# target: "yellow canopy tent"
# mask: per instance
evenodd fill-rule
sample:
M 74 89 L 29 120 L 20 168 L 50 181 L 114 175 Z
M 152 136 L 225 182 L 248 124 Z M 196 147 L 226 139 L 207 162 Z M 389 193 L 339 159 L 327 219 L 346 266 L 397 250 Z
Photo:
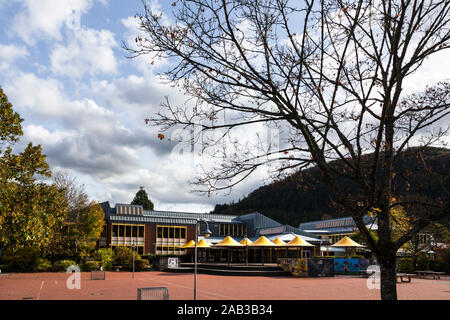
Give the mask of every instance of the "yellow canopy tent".
M 300 237 L 298 236 L 296 236 L 284 246 L 289 247 L 294 247 L 301 248 L 301 258 L 303 258 L 303 247 L 309 247 L 313 246 L 313 245 L 304 240 Z
M 184 248 L 194 248 L 195 246 L 195 242 L 194 240 L 190 240 L 188 243 L 181 247 Z
M 242 244 L 241 244 L 232 238 L 233 237 L 228 236 L 221 241 L 214 246 L 220 247 L 218 246 L 227 247 L 242 247 Z
M 247 246 L 252 244 L 253 242 L 247 238 L 243 238 L 245 239 L 242 239 L 239 243 L 243 245 L 247 245 Z
M 287 244 L 282 240 L 277 237 L 277 238 L 272 241 L 272 242 L 278 246 L 283 246 Z
M 251 246 L 265 247 L 272 246 L 276 246 L 276 244 L 275 244 L 268 239 L 264 236 L 262 236 L 259 238 L 250 245 Z
M 226 248 L 235 247 L 243 247 L 243 245 L 238 242 L 231 237 L 229 236 L 228 236 L 214 246 L 216 247 L 228 247 Z M 230 258 L 229 251 L 230 250 L 227 250 L 227 254 L 228 258 L 227 260 L 229 266 L 230 261 L 229 256 Z
M 363 245 L 359 244 L 351 239 L 347 236 L 344 236 L 343 238 L 331 246 L 332 247 L 350 248 L 354 248 L 356 251 L 356 248 L 360 247 L 364 247 Z
M 197 247 L 198 248 L 209 248 L 211 246 L 209 242 L 204 239 L 202 239 L 198 242 Z
M 285 246 L 286 244 L 286 242 L 285 242 L 278 237 L 276 238 L 275 238 L 272 242 L 278 246 Z M 276 247 L 275 249 L 276 254 L 277 252 L 277 258 L 279 258 L 279 249 L 278 251 Z
M 198 248 L 207 248 L 211 246 L 211 243 L 204 239 L 202 239 L 198 242 L 197 247 Z M 184 248 L 195 248 L 195 242 L 194 240 L 190 240 L 188 243 L 181 247 Z
M 247 266 L 248 264 L 248 246 L 252 244 L 253 242 L 246 237 L 242 239 L 239 243 L 245 246 L 246 247 L 245 250 L 245 260 Z
M 264 265 L 264 247 L 274 247 L 278 246 L 276 244 L 272 242 L 264 236 L 262 236 L 259 238 L 250 245 L 252 247 L 261 247 L 262 265 Z
M 344 236 L 342 239 L 335 243 L 336 244 L 330 245 L 333 247 L 364 247 L 363 245 L 359 244 L 351 239 L 347 236 Z
M 211 246 L 209 242 L 204 239 L 202 239 L 198 242 L 197 247 L 198 248 L 209 248 Z M 190 240 L 188 243 L 181 247 L 184 248 L 195 248 L 195 242 L 194 240 Z

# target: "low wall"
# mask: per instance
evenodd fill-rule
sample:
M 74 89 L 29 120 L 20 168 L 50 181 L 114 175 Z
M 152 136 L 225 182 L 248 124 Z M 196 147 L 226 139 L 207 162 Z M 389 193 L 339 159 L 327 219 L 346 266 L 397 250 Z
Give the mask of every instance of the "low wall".
M 369 259 L 351 258 L 311 258 L 307 259 L 287 258 L 279 258 L 277 262 L 279 267 L 285 271 L 290 272 L 295 276 L 306 277 L 331 277 L 337 274 L 345 274 L 349 275 L 354 274 L 360 274 L 360 272 L 366 270 L 370 263 Z
M 277 261 L 279 267 L 283 269 L 283 270 L 287 272 L 291 272 L 293 275 L 301 277 L 308 277 L 307 259 L 289 258 L 279 258 Z
M 367 259 L 353 258 L 334 258 L 334 272 L 337 274 L 358 274 L 362 271 L 365 271 L 370 264 L 369 260 Z

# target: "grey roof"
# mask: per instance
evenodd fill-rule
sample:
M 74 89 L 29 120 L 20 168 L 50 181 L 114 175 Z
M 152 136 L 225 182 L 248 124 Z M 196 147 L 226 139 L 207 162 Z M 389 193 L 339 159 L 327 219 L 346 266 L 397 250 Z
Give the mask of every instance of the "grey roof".
M 324 231 L 326 230 L 330 232 L 335 233 L 342 232 L 340 233 L 356 231 L 357 227 L 352 217 L 345 217 L 341 218 L 331 219 L 326 220 L 322 220 L 303 223 L 299 224 L 299 229 L 303 230 L 307 230 L 310 232 L 319 231 Z M 364 225 L 371 225 L 376 219 L 367 215 L 363 217 Z
M 257 212 L 237 217 L 237 219 L 247 223 L 254 231 L 255 229 L 255 234 L 249 235 L 258 237 L 261 234 L 267 235 L 271 234 L 292 233 L 292 232 L 306 237 L 318 239 L 311 234 L 297 228 L 288 225 L 284 225 L 272 219 Z
M 138 223 L 157 223 L 172 224 L 195 225 L 197 220 L 195 219 L 174 218 L 162 217 L 152 217 L 137 215 L 110 215 L 109 221 L 121 222 Z
M 310 235 L 308 236 L 303 234 L 299 234 L 294 232 L 289 232 L 291 233 L 286 233 L 274 234 L 266 237 L 272 241 L 276 239 L 277 238 L 286 242 L 286 243 L 298 236 L 304 240 L 312 244 L 319 244 L 324 242 L 326 241 L 313 237 L 315 236 Z
M 241 221 L 236 221 L 237 216 L 233 215 L 223 215 L 204 213 L 177 212 L 169 211 L 156 211 L 144 210 L 142 215 L 149 217 L 160 217 L 175 218 L 196 219 L 213 220 L 219 222 L 235 222 L 239 223 Z
M 229 223 L 231 222 L 236 223 L 243 223 L 235 218 L 239 217 L 235 215 L 221 215 L 205 213 L 178 212 L 168 211 L 144 210 L 142 215 L 116 214 L 116 208 L 115 208 L 111 208 L 109 202 L 104 202 L 100 204 L 105 214 L 105 219 L 109 221 L 131 222 L 129 223 L 137 222 L 141 223 L 148 222 L 146 223 L 187 224 L 195 224 L 197 219 L 203 219 L 206 221 L 211 221 Z M 141 206 L 122 204 L 115 204 L 119 205 L 135 207 L 139 207 Z

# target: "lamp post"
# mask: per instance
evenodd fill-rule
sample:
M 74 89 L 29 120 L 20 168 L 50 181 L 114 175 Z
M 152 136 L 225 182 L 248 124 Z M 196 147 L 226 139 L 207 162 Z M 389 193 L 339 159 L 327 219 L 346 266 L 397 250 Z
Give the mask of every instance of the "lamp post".
M 133 240 L 132 243 L 133 259 L 133 280 L 135 277 L 135 240 Z
M 245 248 L 246 252 L 245 259 L 246 265 L 247 267 L 248 263 L 248 249 L 247 245 L 248 246 L 247 236 L 246 234 L 244 239 L 245 239 L 246 250 Z
M 206 229 L 204 233 L 206 238 L 207 238 L 212 234 L 206 221 L 202 219 L 198 219 L 196 220 L 195 231 L 195 238 L 194 267 L 194 300 L 198 299 L 197 298 L 197 250 L 198 236 L 198 232 L 199 222 L 204 222 L 206 225 Z

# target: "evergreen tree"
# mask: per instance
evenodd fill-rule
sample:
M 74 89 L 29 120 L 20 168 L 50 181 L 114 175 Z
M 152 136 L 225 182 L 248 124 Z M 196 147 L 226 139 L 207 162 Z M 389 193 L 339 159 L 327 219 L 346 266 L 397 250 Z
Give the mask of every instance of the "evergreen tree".
M 143 187 L 140 187 L 140 189 L 136 194 L 132 202 L 130 203 L 133 205 L 142 205 L 144 210 L 154 210 L 154 204 L 148 198 L 148 196 L 146 192 Z

